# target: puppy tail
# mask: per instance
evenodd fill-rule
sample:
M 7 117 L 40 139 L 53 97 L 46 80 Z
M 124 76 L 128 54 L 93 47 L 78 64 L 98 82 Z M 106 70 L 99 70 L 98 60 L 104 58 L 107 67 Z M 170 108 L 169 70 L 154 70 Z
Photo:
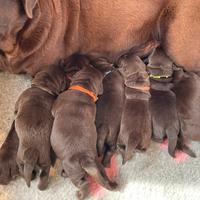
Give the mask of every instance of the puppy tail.
M 177 143 L 177 148 L 187 154 L 191 157 L 196 158 L 196 154 L 186 145 L 187 141 L 186 137 L 184 137 L 184 133 L 183 132 L 182 127 L 181 127 Z M 181 126 L 181 123 L 180 124 Z
M 185 141 L 183 139 L 181 135 L 178 141 L 177 148 L 187 154 L 191 157 L 196 158 L 196 154 L 192 151 L 194 150 L 192 150 L 187 146 Z
M 117 189 L 118 185 L 116 182 L 114 182 L 110 181 L 106 174 L 106 173 L 102 165 L 97 161 L 89 157 L 83 157 L 80 162 L 81 166 L 86 172 L 89 175 L 98 183 L 107 189 L 113 191 Z
M 97 143 L 97 148 L 98 156 L 103 156 L 103 155 L 105 151 L 105 146 L 106 138 L 109 132 L 109 130 L 107 125 L 103 125 L 103 124 L 97 127 L 97 138 L 98 136 Z
M 32 148 L 29 148 L 25 150 L 24 154 L 24 158 L 23 160 L 25 161 L 24 168 L 24 178 L 28 187 L 30 187 L 30 185 L 32 178 L 32 174 L 35 168 L 35 166 L 39 157 L 39 153 L 36 149 Z
M 125 165 L 128 160 L 128 158 L 126 152 L 126 148 L 127 150 L 126 145 L 122 144 L 123 143 L 118 143 L 117 146 L 117 151 L 120 156 L 121 156 L 122 160 L 122 164 Z
M 173 129 L 172 128 L 168 130 L 167 129 L 166 133 L 168 140 L 168 144 L 169 142 L 168 147 L 168 153 L 173 157 L 175 157 L 175 153 L 177 146 L 178 138 L 179 130 Z
M 184 144 L 182 147 L 182 151 L 187 154 L 191 157 L 196 158 L 196 154 L 192 151 L 194 150 L 191 150 L 188 146 Z
M 140 138 L 132 138 L 128 137 L 128 141 L 121 141 L 119 138 L 117 146 L 118 150 L 118 151 L 121 155 L 123 160 L 122 161 L 123 166 L 128 161 L 134 156 L 134 154 L 138 148 L 140 151 L 139 146 L 140 142 Z M 135 134 L 130 134 L 133 135 Z

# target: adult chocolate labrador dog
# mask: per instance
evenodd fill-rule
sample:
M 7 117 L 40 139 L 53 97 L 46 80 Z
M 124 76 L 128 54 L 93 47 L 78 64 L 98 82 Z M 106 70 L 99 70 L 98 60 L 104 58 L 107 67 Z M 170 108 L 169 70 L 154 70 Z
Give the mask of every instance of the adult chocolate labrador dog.
M 120 0 L 116 1 L 104 0 L 86 0 L 88 1 L 79 0 L 15 0 L 0 0 L 0 49 L 1 54 L 0 61 L 0 68 L 3 70 L 8 70 L 15 73 L 26 72 L 33 75 L 43 67 L 56 62 L 61 58 L 65 58 L 76 52 L 103 56 L 113 60 L 124 52 L 132 47 L 143 43 L 155 36 L 159 35 L 165 50 L 170 57 L 177 65 L 182 66 L 188 70 L 197 70 L 200 66 L 199 52 L 200 48 L 200 43 L 198 33 L 200 32 L 199 19 L 200 0 L 139 0 Z
M 164 49 L 170 58 L 179 66 L 184 66 L 186 70 L 198 70 L 200 67 L 199 50 L 200 52 L 200 42 L 198 33 L 200 32 L 199 19 L 200 0 L 120 0 L 116 1 L 104 0 L 89 0 L 85 1 L 81 0 L 15 0 L 0 0 L 0 69 L 9 71 L 15 73 L 28 73 L 33 75 L 44 67 L 57 62 L 62 58 L 66 58 L 76 52 L 88 54 L 95 56 L 105 56 L 110 60 L 114 60 L 132 47 L 140 45 L 153 38 L 158 35 L 160 36 Z M 10 171 L 10 166 L 7 161 L 11 158 L 6 158 L 0 164 L 0 168 L 6 168 Z M 1 159 L 4 154 L 1 150 Z M 4 149 L 5 153 L 9 149 Z
M 74 53 L 91 54 L 95 56 L 107 57 L 111 60 L 115 60 L 121 54 L 131 47 L 145 42 L 153 37 L 153 32 L 156 26 L 156 20 L 161 13 L 162 9 L 167 1 L 165 0 L 160 1 L 154 0 L 141 0 L 140 3 L 134 0 L 119 1 L 101 0 L 90 0 L 86 1 L 78 0 L 18 0 L 14 1 L 10 0 L 0 0 L 0 47 L 1 53 L 0 64 L 0 68 L 4 70 L 8 70 L 15 73 L 21 73 L 26 72 L 33 75 L 40 70 L 44 66 L 57 62 L 60 58 L 64 58 L 68 57 Z M 143 14 L 137 13 L 143 10 Z

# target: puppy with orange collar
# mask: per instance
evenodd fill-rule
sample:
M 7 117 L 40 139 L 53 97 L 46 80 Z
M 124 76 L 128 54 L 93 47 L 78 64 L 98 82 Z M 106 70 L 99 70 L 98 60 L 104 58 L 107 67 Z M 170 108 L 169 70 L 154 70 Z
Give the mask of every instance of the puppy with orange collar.
M 103 93 L 102 88 L 103 88 L 102 81 L 105 75 L 112 70 L 112 67 L 102 65 L 94 67 L 91 65 L 86 57 L 82 57 L 82 65 L 82 69 L 73 76 L 72 76 L 70 88 L 59 96 L 54 105 L 52 111 L 54 118 L 54 122 L 51 137 L 51 144 L 57 156 L 62 162 L 63 174 L 71 179 L 72 182 L 79 190 L 77 194 L 79 199 L 82 199 L 86 197 L 88 193 L 88 187 L 87 174 L 104 187 L 110 190 L 114 190 L 117 185 L 115 182 L 111 182 L 106 175 L 103 167 L 97 159 L 97 152 L 96 148 L 97 138 L 97 134 L 95 124 L 96 106 L 97 96 Z

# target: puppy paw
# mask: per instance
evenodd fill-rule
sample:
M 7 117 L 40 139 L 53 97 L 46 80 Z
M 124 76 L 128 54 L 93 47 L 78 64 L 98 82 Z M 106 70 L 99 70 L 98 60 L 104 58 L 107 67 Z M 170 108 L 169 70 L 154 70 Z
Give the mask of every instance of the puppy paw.
M 48 179 L 47 181 L 43 181 L 43 182 L 40 181 L 38 185 L 38 189 L 42 191 L 46 189 L 47 189 L 49 181 L 48 183 Z
M 0 153 L 0 184 L 6 185 L 7 184 L 12 180 L 16 178 L 19 174 L 18 165 L 17 167 L 16 158 L 16 154 L 11 152 L 8 151 L 10 150 L 2 150 L 1 148 Z
M 87 197 L 86 196 L 83 191 L 80 191 L 80 190 L 76 192 L 76 196 L 78 200 L 83 200 Z

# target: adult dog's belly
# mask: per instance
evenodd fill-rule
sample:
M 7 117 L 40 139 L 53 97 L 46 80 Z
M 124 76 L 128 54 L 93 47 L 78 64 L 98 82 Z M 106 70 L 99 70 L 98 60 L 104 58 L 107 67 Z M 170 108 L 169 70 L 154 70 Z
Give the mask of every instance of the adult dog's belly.
M 199 36 L 200 30 L 200 0 L 177 0 L 173 2 L 178 4 L 175 7 L 172 19 L 167 22 L 167 26 L 166 31 L 164 35 L 164 39 L 163 43 L 165 50 L 170 57 L 177 65 L 182 67 L 188 71 L 200 71 L 200 34 Z
M 82 5 L 82 31 L 80 48 L 81 52 L 88 53 L 92 53 L 103 54 L 108 57 L 118 56 L 121 52 L 144 42 L 149 38 L 151 33 L 156 31 L 156 23 L 158 16 L 161 12 L 163 7 L 169 2 L 169 5 L 172 5 L 170 12 L 173 16 L 171 18 L 167 18 L 167 26 L 163 35 L 163 45 L 165 50 L 171 59 L 178 65 L 189 71 L 200 71 L 200 35 L 199 37 L 200 29 L 200 0 L 183 0 L 167 1 L 145 0 L 140 1 L 134 0 L 120 0 L 110 3 L 106 0 L 102 1 L 94 1 L 90 2 L 89 0 Z M 163 25 L 161 21 L 161 30 Z
M 105 56 L 109 59 L 114 60 L 122 53 L 135 46 L 143 43 L 150 38 L 151 33 L 157 31 L 157 21 L 160 15 L 160 13 L 170 5 L 168 15 L 172 15 L 171 17 L 167 17 L 167 22 L 163 25 L 161 21 L 160 27 L 167 25 L 163 34 L 162 32 L 162 45 L 169 56 L 177 65 L 182 67 L 189 71 L 196 71 L 200 70 L 200 35 L 199 37 L 200 29 L 200 0 L 139 0 L 118 0 L 114 1 L 106 0 L 89 0 L 81 2 L 81 8 L 78 39 L 79 43 L 79 51 L 82 53 L 91 54 L 99 56 Z
M 12 67 L 11 71 L 15 73 L 25 72 L 33 75 L 45 66 L 55 63 L 60 59 L 69 57 L 71 54 L 76 53 L 90 54 L 98 56 L 104 56 L 113 61 L 120 55 L 131 48 L 142 44 L 148 40 L 156 28 L 156 24 L 161 12 L 168 2 L 172 2 L 178 5 L 173 9 L 174 17 L 167 22 L 167 26 L 164 34 L 162 40 L 165 50 L 176 64 L 183 67 L 187 70 L 198 70 L 200 67 L 200 42 L 199 38 L 200 26 L 200 0 L 118 0 L 113 1 L 109 0 L 76 0 L 72 1 L 64 0 L 62 7 L 61 15 L 68 17 L 65 36 L 63 41 L 62 35 L 57 42 L 53 34 L 49 39 L 48 44 L 44 44 L 42 48 L 33 55 L 16 62 L 11 60 L 12 66 L 7 67 L 7 70 Z M 55 21 L 52 29 L 57 31 L 59 23 Z M 0 65 L 4 61 L 0 59 Z M 72 2 L 67 7 L 68 2 Z
M 152 33 L 155 29 L 157 19 L 161 12 L 165 4 L 169 0 L 118 0 L 114 1 L 106 0 L 82 0 L 80 6 L 80 11 L 79 16 L 72 12 L 71 16 L 75 19 L 70 22 L 70 17 L 68 26 L 74 28 L 73 33 L 71 29 L 67 30 L 65 41 L 66 39 L 66 46 L 67 44 L 66 52 L 67 54 L 76 48 L 77 48 L 80 53 L 96 55 L 97 56 L 105 56 L 109 59 L 113 60 L 119 55 L 124 52 L 137 45 L 139 45 L 147 41 L 151 37 Z M 78 42 L 71 42 L 76 41 Z M 68 44 L 72 46 L 67 45 Z
M 80 53 L 107 57 L 110 61 L 114 61 L 119 55 L 133 47 L 141 44 L 145 42 L 150 38 L 155 27 L 157 18 L 160 14 L 163 7 L 168 0 L 117 0 L 113 1 L 109 0 L 75 0 L 71 1 L 67 0 L 64 1 L 56 0 L 61 3 L 61 9 L 58 8 L 57 12 L 59 12 L 60 18 L 56 18 L 52 23 L 52 27 L 51 32 L 55 32 L 55 30 L 65 29 L 65 34 L 57 32 L 55 36 L 50 32 L 48 39 L 41 47 L 41 48 L 28 57 L 9 61 L 11 64 L 11 71 L 15 73 L 27 72 L 33 75 L 46 66 L 52 64 L 60 59 L 64 59 L 75 53 Z M 45 8 L 40 8 L 43 9 L 41 13 L 45 13 Z M 66 28 L 60 28 L 60 26 L 66 26 Z

